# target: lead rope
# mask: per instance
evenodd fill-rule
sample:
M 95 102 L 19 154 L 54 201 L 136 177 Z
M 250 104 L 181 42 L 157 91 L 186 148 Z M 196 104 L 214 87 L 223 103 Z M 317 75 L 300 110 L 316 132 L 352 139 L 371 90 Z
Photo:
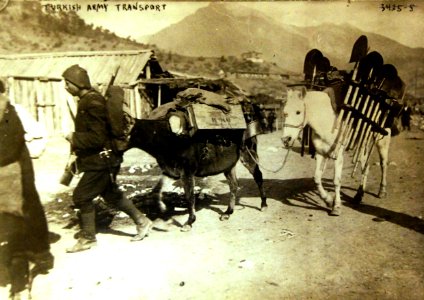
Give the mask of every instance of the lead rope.
M 272 170 L 268 168 L 267 168 L 260 163 L 259 160 L 254 157 L 249 148 L 246 147 L 247 151 L 251 157 L 254 162 L 264 170 L 269 171 L 273 173 L 276 173 L 283 169 L 286 163 L 290 152 L 295 142 L 302 132 L 302 130 L 300 130 L 298 135 L 296 139 L 293 139 L 293 140 L 292 144 L 288 147 L 287 152 L 281 165 L 276 170 Z
M 250 150 L 247 147 L 247 151 L 251 157 L 254 162 L 263 169 L 267 171 L 269 171 L 273 173 L 276 173 L 283 169 L 287 161 L 290 152 L 294 144 L 294 143 L 299 137 L 302 133 L 306 123 L 306 108 L 304 103 L 303 118 L 303 120 L 301 124 L 296 126 L 297 125 L 285 124 L 283 126 L 282 134 L 284 137 L 284 129 L 285 127 L 298 128 L 300 129 L 298 134 L 296 138 L 294 139 L 293 140 L 292 144 L 288 147 L 287 152 L 285 156 L 281 166 L 279 166 L 276 170 L 272 170 L 263 166 L 253 155 Z

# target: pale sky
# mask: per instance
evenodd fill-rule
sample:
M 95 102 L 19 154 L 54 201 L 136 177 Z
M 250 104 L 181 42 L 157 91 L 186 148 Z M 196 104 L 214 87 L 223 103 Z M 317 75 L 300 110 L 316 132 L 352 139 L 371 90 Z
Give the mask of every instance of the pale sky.
M 160 2 L 156 1 L 150 2 L 128 1 L 107 1 L 109 4 L 108 12 L 90 12 L 82 10 L 78 14 L 85 19 L 87 23 L 92 23 L 97 26 L 101 26 L 110 30 L 123 37 L 135 37 L 153 34 L 171 25 L 180 21 L 185 17 L 193 13 L 198 9 L 209 5 L 209 2 Z M 133 4 L 137 2 L 143 5 L 147 4 L 160 5 L 160 11 L 153 10 L 141 11 L 124 11 L 121 7 L 119 12 L 116 4 Z M 85 1 L 88 3 L 96 3 L 96 1 Z M 165 9 L 161 8 L 164 3 L 166 5 Z M 103 3 L 101 1 L 97 3 Z
M 251 3 L 250 6 L 269 14 L 287 24 L 302 26 L 316 26 L 323 22 L 331 22 L 336 24 L 347 23 L 367 32 L 373 32 L 381 34 L 391 38 L 411 47 L 424 47 L 424 35 L 422 31 L 424 30 L 424 1 L 419 0 L 417 1 L 350 1 L 352 2 L 344 1 L 326 2 L 322 1 L 312 2 L 299 2 L 295 1 L 271 3 L 264 5 L 257 3 Z M 391 11 L 386 8 L 383 12 L 382 3 L 387 4 L 392 4 L 392 9 L 394 3 L 400 5 L 401 11 L 397 11 L 399 7 L 395 6 L 395 11 Z M 413 5 L 412 9 L 409 5 Z
M 386 8 L 383 12 L 382 5 L 383 1 L 337 1 L 333 2 L 325 1 L 304 2 L 300 1 L 250 2 L 236 2 L 236 5 L 245 6 L 257 9 L 266 14 L 286 24 L 301 26 L 316 26 L 323 22 L 348 23 L 366 32 L 374 32 L 379 33 L 412 47 L 424 47 L 424 6 L 423 0 L 405 2 L 398 1 L 400 12 L 397 6 L 393 7 L 394 1 L 384 1 L 385 4 L 391 4 L 395 11 L 391 11 Z M 193 13 L 199 8 L 207 6 L 210 2 L 184 2 L 180 1 L 168 2 L 162 2 L 154 1 L 150 2 L 98 0 L 77 1 L 84 6 L 78 13 L 89 23 L 106 28 L 123 37 L 135 37 L 152 34 L 172 24 L 179 22 L 186 16 Z M 129 11 L 117 10 L 116 4 L 136 4 L 134 3 L 160 5 L 166 4 L 165 10 L 161 7 L 161 11 Z M 108 4 L 108 12 L 88 12 L 84 4 L 88 3 L 95 4 Z M 70 1 L 57 0 L 53 3 L 70 3 Z M 411 9 L 410 5 L 414 5 Z

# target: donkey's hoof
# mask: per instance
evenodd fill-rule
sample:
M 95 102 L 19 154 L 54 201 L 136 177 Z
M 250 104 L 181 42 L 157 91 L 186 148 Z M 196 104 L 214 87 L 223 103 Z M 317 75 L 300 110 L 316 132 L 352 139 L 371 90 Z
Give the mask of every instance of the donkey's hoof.
M 332 216 L 340 216 L 341 212 L 341 207 L 337 206 L 338 207 L 332 207 L 334 208 L 330 211 L 329 215 Z
M 229 219 L 230 217 L 230 215 L 225 213 L 220 216 L 220 221 L 225 221 Z
M 353 203 L 358 204 L 361 202 L 365 193 L 364 190 L 363 185 L 360 185 L 354 197 L 353 198 Z
M 329 195 L 327 195 L 327 196 L 323 198 L 323 200 L 327 208 L 331 208 L 333 206 L 334 198 L 333 196 Z
M 264 212 L 268 210 L 268 205 L 264 204 L 266 205 L 262 205 L 261 208 L 261 212 Z
M 181 229 L 182 232 L 187 232 L 191 231 L 192 227 L 193 226 L 186 223 Z
M 357 192 L 353 198 L 353 203 L 357 204 L 361 203 L 361 202 L 363 198 L 363 193 L 361 193 Z
M 385 191 L 380 191 L 378 195 L 378 198 L 382 198 L 382 199 L 387 197 L 387 192 Z

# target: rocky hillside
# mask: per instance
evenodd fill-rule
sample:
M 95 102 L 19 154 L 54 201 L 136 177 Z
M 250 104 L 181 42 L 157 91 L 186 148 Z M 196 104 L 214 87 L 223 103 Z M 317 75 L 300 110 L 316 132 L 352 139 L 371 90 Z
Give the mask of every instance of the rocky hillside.
M 43 13 L 40 2 L 36 1 L 11 1 L 6 9 L 0 13 L 0 23 L 3 27 L 0 31 L 0 53 L 5 54 L 11 54 L 31 52 L 81 51 L 107 50 L 127 50 L 148 48 L 148 45 L 140 44 L 133 40 L 121 38 L 106 29 L 86 24 L 77 14 L 72 12 L 62 13 Z

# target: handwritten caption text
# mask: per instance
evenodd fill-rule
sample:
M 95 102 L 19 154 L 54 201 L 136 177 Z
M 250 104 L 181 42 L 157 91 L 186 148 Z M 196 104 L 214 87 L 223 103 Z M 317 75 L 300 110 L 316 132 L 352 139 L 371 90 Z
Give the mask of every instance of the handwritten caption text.
M 164 11 L 166 8 L 166 4 L 148 4 L 136 2 L 131 2 L 127 3 L 118 3 L 114 4 L 110 3 L 91 3 L 81 4 L 77 3 L 71 4 L 61 4 L 49 3 L 43 5 L 43 9 L 47 12 L 68 12 L 72 11 L 77 12 L 83 10 L 97 12 L 120 11 Z

